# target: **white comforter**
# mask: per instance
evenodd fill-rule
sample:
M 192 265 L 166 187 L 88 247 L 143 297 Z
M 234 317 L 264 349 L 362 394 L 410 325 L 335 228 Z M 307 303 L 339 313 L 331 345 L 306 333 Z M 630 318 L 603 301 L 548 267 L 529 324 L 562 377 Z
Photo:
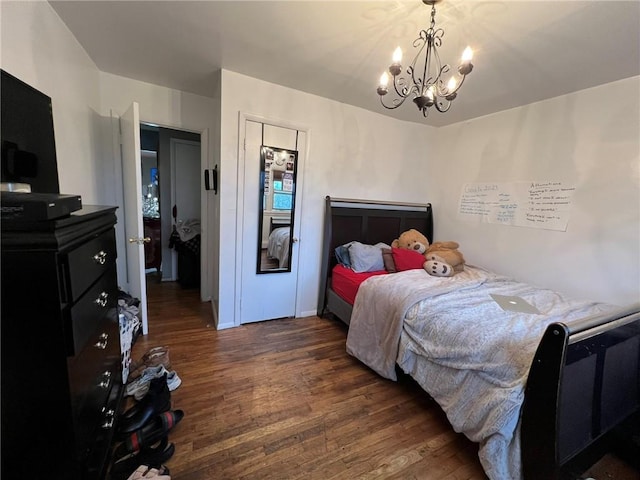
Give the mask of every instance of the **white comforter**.
M 284 268 L 288 267 L 289 257 L 290 232 L 291 227 L 280 227 L 273 230 L 269 236 L 268 240 L 267 253 L 270 258 L 278 259 L 279 264 L 279 268 Z
M 361 285 L 355 302 L 347 340 L 347 351 L 386 378 L 396 380 L 395 363 L 411 375 L 442 406 L 455 430 L 480 444 L 479 456 L 486 473 L 492 479 L 521 479 L 520 448 L 518 426 L 526 379 L 535 351 L 547 325 L 557 321 L 566 323 L 614 308 L 608 305 L 568 300 L 557 293 L 523 284 L 478 268 L 467 266 L 465 271 L 448 278 L 432 277 L 420 269 L 369 278 Z M 490 298 L 489 293 L 520 296 L 538 308 L 540 315 L 505 312 Z

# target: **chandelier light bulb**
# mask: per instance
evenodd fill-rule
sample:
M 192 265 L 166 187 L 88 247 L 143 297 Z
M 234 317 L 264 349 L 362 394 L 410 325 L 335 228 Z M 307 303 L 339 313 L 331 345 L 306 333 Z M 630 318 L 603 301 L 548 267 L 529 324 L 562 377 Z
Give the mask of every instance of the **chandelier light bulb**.
M 377 89 L 377 93 L 381 96 L 387 95 L 388 91 L 388 90 L 387 86 L 389 81 L 389 76 L 387 72 L 384 72 L 381 76 L 379 85 Z
M 457 95 L 456 91 L 459 86 L 455 77 L 451 77 L 448 82 L 447 87 L 446 96 L 445 94 L 445 99 L 450 102 L 454 100 L 455 99 Z
M 472 71 L 473 67 L 471 60 L 473 56 L 473 52 L 471 48 L 467 46 L 463 53 L 462 58 L 462 62 L 458 68 L 458 72 L 462 75 L 467 75 Z
M 402 51 L 400 47 L 397 47 L 394 51 L 392 57 L 392 63 L 395 64 L 400 64 L 402 60 Z
M 402 51 L 400 47 L 397 47 L 393 53 L 392 58 L 392 63 L 389 67 L 389 72 L 395 77 L 400 73 L 402 68 L 400 63 L 402 59 Z
M 389 76 L 387 72 L 384 72 L 380 77 L 380 84 L 379 82 L 380 87 L 384 87 L 385 89 L 388 85 L 389 81 Z
M 426 94 L 427 98 L 432 101 L 433 101 L 435 96 L 434 93 L 434 88 L 435 87 L 431 86 L 427 89 Z
M 469 47 L 471 46 L 467 46 L 463 52 L 462 57 L 462 63 L 470 63 L 473 57 L 473 50 Z

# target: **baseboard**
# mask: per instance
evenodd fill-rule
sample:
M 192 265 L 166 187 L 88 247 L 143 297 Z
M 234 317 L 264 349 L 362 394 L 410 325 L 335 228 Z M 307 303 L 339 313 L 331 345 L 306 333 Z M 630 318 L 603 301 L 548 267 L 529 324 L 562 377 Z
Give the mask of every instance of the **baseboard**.
M 232 323 L 227 322 L 225 323 L 215 323 L 216 328 L 217 330 L 221 330 L 235 327 L 236 325 Z

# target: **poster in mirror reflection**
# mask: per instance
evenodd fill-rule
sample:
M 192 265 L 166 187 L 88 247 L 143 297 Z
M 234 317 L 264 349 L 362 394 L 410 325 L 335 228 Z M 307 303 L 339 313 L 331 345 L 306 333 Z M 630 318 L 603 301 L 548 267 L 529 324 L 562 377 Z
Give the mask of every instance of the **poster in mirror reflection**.
M 295 202 L 296 176 L 298 152 L 294 150 L 262 145 L 260 159 L 260 200 L 258 224 L 258 241 L 257 274 L 291 272 L 291 253 L 295 240 L 293 236 L 295 213 Z

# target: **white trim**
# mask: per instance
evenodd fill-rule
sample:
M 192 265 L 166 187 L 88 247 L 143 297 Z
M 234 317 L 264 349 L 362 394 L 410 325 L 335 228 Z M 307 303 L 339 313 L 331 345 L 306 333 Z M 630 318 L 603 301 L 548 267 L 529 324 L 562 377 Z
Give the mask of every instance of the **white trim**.
M 298 173 L 302 172 L 302 175 L 297 177 L 296 194 L 296 201 L 297 205 L 295 207 L 297 227 L 294 227 L 294 232 L 297 228 L 298 234 L 298 253 L 296 287 L 296 309 L 295 313 L 296 317 L 301 317 L 308 316 L 301 310 L 303 302 L 303 288 L 299 288 L 301 276 L 301 260 L 302 256 L 303 240 L 300 234 L 303 230 L 302 226 L 305 220 L 303 208 L 304 193 L 304 181 L 306 169 L 306 164 L 309 155 L 311 138 L 311 132 L 309 127 L 296 127 L 297 130 L 305 133 L 305 153 L 301 162 L 298 163 Z
M 243 230 L 242 226 L 244 219 L 244 192 L 245 170 L 245 153 L 246 131 L 246 122 L 251 119 L 251 115 L 247 115 L 240 111 L 238 118 L 238 133 L 237 178 L 236 201 L 236 222 L 234 235 L 236 247 L 236 252 L 234 270 L 234 305 L 233 326 L 240 326 L 241 312 L 239 297 L 241 291 L 242 273 L 242 262 L 244 247 L 243 236 L 240 234 Z M 219 324 L 218 328 L 221 328 Z
M 200 260 L 201 264 L 201 275 L 200 294 L 202 302 L 210 301 L 212 297 L 209 270 L 211 254 L 209 250 L 211 242 L 208 229 L 209 219 L 209 215 L 215 212 L 213 208 L 209 209 L 208 195 L 208 191 L 204 190 L 204 185 L 202 182 L 201 193 L 201 256 Z M 200 170 L 200 178 L 203 183 L 203 170 L 210 168 L 208 152 L 210 148 L 209 141 L 209 128 L 202 129 L 198 128 L 186 127 L 182 125 L 173 125 L 154 122 L 140 119 L 140 123 L 151 126 L 164 128 L 197 134 L 200 136 L 201 161 Z
M 201 163 L 200 167 L 201 189 L 201 220 L 200 218 L 202 232 L 201 237 L 202 242 L 201 247 L 201 272 L 200 293 L 202 302 L 212 301 L 211 289 L 209 281 L 210 275 L 209 269 L 211 264 L 210 259 L 212 256 L 209 250 L 209 214 L 215 210 L 209 208 L 208 195 L 209 191 L 205 190 L 203 173 L 205 169 L 209 169 L 208 155 L 209 145 L 209 129 L 207 128 L 200 133 L 200 141 Z

